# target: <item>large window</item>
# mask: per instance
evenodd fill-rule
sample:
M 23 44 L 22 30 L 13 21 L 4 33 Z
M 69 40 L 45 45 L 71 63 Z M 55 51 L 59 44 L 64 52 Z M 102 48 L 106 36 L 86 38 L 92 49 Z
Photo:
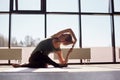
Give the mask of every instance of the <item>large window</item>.
M 120 61 L 119 57 L 120 49 L 120 31 L 119 27 L 120 23 L 119 24 L 120 18 L 120 13 L 119 15 L 120 9 L 120 0 L 0 0 L 0 47 L 16 47 L 27 48 L 29 52 L 28 53 L 30 53 L 40 41 L 44 39 L 45 37 L 49 37 L 63 29 L 70 28 L 74 31 L 77 38 L 77 43 L 76 43 L 75 47 L 86 48 L 91 48 L 91 62 L 116 62 L 114 61 L 116 58 L 118 63 Z M 23 56 L 25 52 L 26 53 L 23 49 Z M 114 29 L 115 27 L 115 32 L 113 31 Z M 112 56 L 115 55 L 116 53 L 116 56 Z

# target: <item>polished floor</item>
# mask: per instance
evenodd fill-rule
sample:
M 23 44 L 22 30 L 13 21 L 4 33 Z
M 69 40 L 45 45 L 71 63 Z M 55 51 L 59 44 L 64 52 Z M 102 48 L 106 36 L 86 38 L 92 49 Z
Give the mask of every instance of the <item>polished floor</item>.
M 35 69 L 31 68 L 14 68 L 11 66 L 0 66 L 0 80 L 27 80 L 25 79 L 30 80 L 120 80 L 120 64 L 104 64 L 94 65 L 88 64 L 90 65 L 69 65 L 68 67 L 62 68 L 54 68 L 51 66 L 48 67 L 50 68 L 39 68 Z
M 41 71 L 45 72 L 43 71 L 47 72 L 51 72 L 51 71 L 55 72 L 59 71 L 57 72 L 61 71 L 74 72 L 84 72 L 93 71 L 91 72 L 98 71 L 120 71 L 120 64 L 99 64 L 95 65 L 94 63 L 94 65 L 88 64 L 86 65 L 68 65 L 68 67 L 59 68 L 55 68 L 51 66 L 50 66 L 47 68 L 36 68 L 38 69 L 30 68 L 14 68 L 10 65 L 0 65 L 0 72 L 39 72 L 39 69 L 41 73 Z

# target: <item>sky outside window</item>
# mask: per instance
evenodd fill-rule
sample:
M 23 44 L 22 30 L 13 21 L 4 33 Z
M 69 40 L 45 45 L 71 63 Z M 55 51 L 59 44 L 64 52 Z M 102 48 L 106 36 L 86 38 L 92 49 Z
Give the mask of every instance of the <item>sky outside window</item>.
M 41 10 L 41 0 L 18 0 L 18 10 Z
M 111 46 L 111 34 L 110 29 L 111 27 L 110 20 L 109 16 L 105 17 L 106 16 L 94 17 L 88 17 L 82 16 L 82 33 L 83 41 L 82 41 L 84 46 Z M 40 15 L 32 16 L 30 14 L 26 15 L 12 15 L 12 37 L 16 37 L 18 40 L 19 41 L 24 39 L 24 37 L 21 37 L 21 36 L 29 34 L 34 37 L 40 37 L 37 35 L 41 35 L 44 36 L 44 16 L 40 17 Z M 71 27 L 74 31 L 77 36 L 79 42 L 79 28 L 78 15 L 68 16 L 70 15 L 51 15 L 47 14 L 47 36 L 49 36 L 58 31 L 65 28 Z M 47 11 L 64 12 L 78 12 L 78 0 L 47 0 Z M 109 0 L 81 0 L 81 11 L 84 12 L 99 12 L 104 13 L 108 12 L 109 4 Z M 18 9 L 21 10 L 40 10 L 40 5 L 41 1 L 39 0 L 18 0 L 19 4 L 18 5 Z M 0 24 L 4 26 L 0 26 L 0 31 L 1 31 L 3 35 L 8 35 L 8 32 L 2 32 L 2 31 L 6 30 L 8 31 L 8 29 L 9 23 L 7 22 L 9 17 L 1 17 L 0 20 Z M 9 0 L 0 0 L 0 11 L 8 11 L 9 9 Z M 119 11 L 119 0 L 114 0 L 115 4 L 115 10 L 118 11 Z M 118 30 L 120 29 L 119 24 L 120 26 L 119 19 L 116 18 L 115 21 L 115 25 L 117 25 L 115 28 Z M 119 35 L 115 35 L 117 36 L 117 40 L 115 41 L 119 42 Z M 90 42 L 90 41 L 94 41 L 94 44 Z M 99 35 L 101 35 L 97 38 L 95 37 Z M 43 31 L 41 31 L 39 33 L 39 29 Z M 89 32 L 85 32 L 86 29 Z M 76 44 L 79 45 L 79 44 L 80 43 Z M 100 30 L 101 32 L 98 31 Z M 102 42 L 100 43 L 97 42 Z M 6 26 L 7 24 L 7 28 Z M 120 44 L 119 45 L 116 46 L 119 46 Z M 18 31 L 19 30 L 21 31 Z M 40 34 L 37 34 L 38 33 Z
M 82 39 L 83 43 L 83 47 L 110 47 L 111 45 L 111 31 L 110 20 L 110 16 L 82 16 L 82 32 L 83 36 L 82 34 L 83 38 Z
M 120 12 L 120 0 L 114 0 L 115 12 Z
M 78 12 L 78 0 L 47 0 L 47 11 L 54 12 Z
M 26 39 L 26 37 L 27 37 L 37 43 L 34 44 L 36 44 L 42 40 L 43 40 L 44 36 L 44 16 L 42 15 L 12 15 L 12 40 L 13 38 L 15 42 L 16 39 L 19 44 L 22 40 L 23 44 Z
M 0 12 L 3 11 L 9 11 L 9 1 L 11 0 L 0 0 Z
M 109 0 L 80 0 L 81 2 L 81 11 L 84 12 L 97 12 L 104 13 L 108 13 L 109 9 Z
M 116 46 L 119 47 L 120 47 L 120 25 L 119 20 L 120 22 L 120 16 L 115 16 L 115 32 L 116 42 Z
M 9 22 L 9 15 L 5 14 L 0 14 L 0 47 L 7 47 L 8 45 L 8 36 L 9 26 L 8 28 Z

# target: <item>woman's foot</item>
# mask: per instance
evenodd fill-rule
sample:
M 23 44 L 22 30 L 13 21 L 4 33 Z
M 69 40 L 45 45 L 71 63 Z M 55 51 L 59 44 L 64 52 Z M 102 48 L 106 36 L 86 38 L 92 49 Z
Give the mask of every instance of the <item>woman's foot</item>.
M 67 67 L 69 65 L 67 64 L 60 64 L 60 67 Z
M 21 67 L 21 65 L 19 64 L 12 64 L 12 65 L 14 68 Z

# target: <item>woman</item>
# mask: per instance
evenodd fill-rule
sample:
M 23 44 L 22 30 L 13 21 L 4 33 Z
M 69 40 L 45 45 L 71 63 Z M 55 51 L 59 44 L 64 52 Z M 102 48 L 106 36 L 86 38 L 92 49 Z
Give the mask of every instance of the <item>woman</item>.
M 63 30 L 57 33 L 52 36 L 51 37 L 51 38 L 46 39 L 40 42 L 33 52 L 32 53 L 29 59 L 29 63 L 27 64 L 21 64 L 23 65 L 17 64 L 13 64 L 13 67 L 22 67 L 37 68 L 45 68 L 49 67 L 47 65 L 49 64 L 54 66 L 55 67 L 67 67 L 67 64 L 69 55 L 73 48 L 77 40 L 75 36 L 75 35 L 71 29 L 67 29 Z M 66 45 L 74 44 L 72 46 L 72 48 L 70 48 L 65 59 L 63 58 L 62 53 L 60 46 L 61 44 Z M 50 54 L 48 53 L 51 53 L 52 52 L 58 55 L 59 62 L 60 62 L 59 64 L 50 59 L 48 55 Z

